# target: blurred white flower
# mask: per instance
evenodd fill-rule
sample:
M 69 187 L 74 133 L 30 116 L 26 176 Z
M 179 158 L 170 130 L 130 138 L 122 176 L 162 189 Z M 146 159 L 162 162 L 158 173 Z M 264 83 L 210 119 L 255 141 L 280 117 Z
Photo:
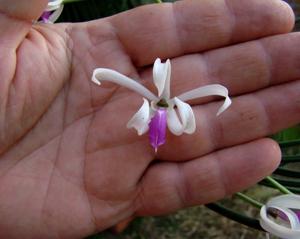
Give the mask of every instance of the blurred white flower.
M 261 208 L 260 215 L 260 223 L 263 229 L 272 234 L 283 239 L 300 239 L 300 196 L 293 194 L 288 194 L 272 198 L 266 205 Z

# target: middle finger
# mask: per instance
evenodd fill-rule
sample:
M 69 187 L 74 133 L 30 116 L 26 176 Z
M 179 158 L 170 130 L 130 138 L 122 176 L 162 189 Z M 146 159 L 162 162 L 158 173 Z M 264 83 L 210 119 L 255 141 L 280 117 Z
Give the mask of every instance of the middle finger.
M 201 54 L 193 54 L 171 59 L 172 70 L 171 77 L 171 95 L 175 96 L 198 87 L 206 85 L 219 83 L 227 87 L 231 96 L 252 92 L 271 86 L 295 80 L 300 78 L 300 50 L 294 49 L 300 40 L 300 33 L 290 33 L 266 38 L 237 45 L 218 49 Z M 145 79 L 146 84 L 155 91 L 152 82 L 152 67 L 141 73 L 141 78 Z M 195 104 L 208 101 L 201 99 L 193 102 Z

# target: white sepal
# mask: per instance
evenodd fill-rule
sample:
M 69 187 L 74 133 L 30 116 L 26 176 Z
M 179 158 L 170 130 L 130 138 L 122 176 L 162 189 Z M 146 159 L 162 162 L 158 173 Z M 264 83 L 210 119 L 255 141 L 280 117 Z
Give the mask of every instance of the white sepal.
M 300 195 L 292 194 L 284 194 L 286 195 L 281 195 L 273 198 L 267 202 L 266 206 L 269 207 L 283 207 L 295 209 L 299 209 L 300 211 Z
M 60 7 L 51 14 L 49 18 L 49 22 L 54 23 L 60 16 L 63 10 L 64 6 L 65 5 L 61 5 Z
M 161 63 L 161 59 L 159 58 L 158 57 L 155 61 L 153 69 L 153 79 L 154 83 L 157 88 L 158 92 L 158 96 L 161 98 L 168 99 L 170 98 L 170 84 L 171 70 L 171 66 L 169 58 L 165 63 Z
M 209 85 L 197 88 L 190 91 L 186 92 L 176 97 L 183 101 L 193 100 L 194 99 L 202 97 L 211 96 L 215 96 L 213 95 L 225 97 L 225 101 L 221 107 L 219 109 L 217 113 L 217 115 L 219 115 L 228 108 L 231 104 L 231 100 L 228 95 L 228 91 L 227 88 L 221 85 L 217 84 L 211 84 L 213 85 Z
M 140 109 L 136 113 L 130 120 L 127 124 L 127 128 L 135 128 L 137 131 L 139 136 L 147 132 L 149 128 L 149 126 L 148 125 L 151 119 L 150 108 L 148 100 L 147 100 L 144 98 L 143 97 L 144 102 Z
M 48 3 L 46 10 L 47 11 L 53 11 L 59 9 L 63 3 L 63 0 L 50 0 Z
M 232 102 L 230 98 L 227 96 L 225 99 L 225 100 L 223 104 L 219 109 L 216 115 L 218 116 L 222 113 L 230 106 Z
M 195 132 L 196 128 L 196 126 L 194 114 L 192 109 L 190 105 L 180 100 L 176 97 L 173 99 L 174 103 L 177 107 L 180 120 L 179 119 L 176 112 L 174 108 L 172 107 L 168 110 L 167 121 L 169 130 L 174 134 L 176 135 L 180 135 L 183 133 L 191 134 Z
M 281 238 L 290 239 L 300 239 L 300 224 L 298 216 L 290 209 L 300 209 L 300 196 L 291 194 L 289 195 L 284 195 L 276 197 L 270 200 L 266 205 L 261 208 L 260 213 L 260 223 L 263 228 L 268 232 L 272 234 Z M 269 218 L 267 214 L 267 208 L 276 208 L 281 211 L 286 215 L 288 219 L 290 224 L 290 228 L 279 224 Z
M 92 78 L 92 81 L 98 85 L 101 85 L 101 81 L 109 81 L 125 87 L 134 91 L 151 101 L 155 100 L 159 100 L 158 99 L 154 94 L 141 84 L 136 81 L 129 78 L 128 77 L 113 70 L 104 68 L 98 68 L 94 70 Z

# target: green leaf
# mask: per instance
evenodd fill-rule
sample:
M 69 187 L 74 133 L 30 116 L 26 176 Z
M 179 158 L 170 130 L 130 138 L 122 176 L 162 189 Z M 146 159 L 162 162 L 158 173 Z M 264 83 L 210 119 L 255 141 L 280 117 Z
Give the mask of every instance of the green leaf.
M 58 20 L 58 22 L 79 22 L 92 20 L 113 15 L 123 11 L 125 11 L 138 6 L 146 4 L 156 3 L 156 0 L 112 0 L 114 1 L 108 0 L 86 0 L 82 1 L 74 2 L 66 4 L 63 12 L 61 16 Z M 176 0 L 169 0 L 163 2 L 173 2 Z
M 264 231 L 260 225 L 258 220 L 239 213 L 223 206 L 217 203 L 211 203 L 204 206 L 230 219 L 237 222 L 252 228 L 259 230 Z

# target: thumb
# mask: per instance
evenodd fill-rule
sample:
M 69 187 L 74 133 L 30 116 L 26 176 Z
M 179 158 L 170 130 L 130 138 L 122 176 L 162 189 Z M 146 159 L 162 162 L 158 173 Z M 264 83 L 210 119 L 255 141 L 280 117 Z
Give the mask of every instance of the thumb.
M 30 21 L 38 18 L 46 7 L 48 2 L 48 0 L 0 0 L 0 14 L 3 15 L 3 14 L 13 18 Z

